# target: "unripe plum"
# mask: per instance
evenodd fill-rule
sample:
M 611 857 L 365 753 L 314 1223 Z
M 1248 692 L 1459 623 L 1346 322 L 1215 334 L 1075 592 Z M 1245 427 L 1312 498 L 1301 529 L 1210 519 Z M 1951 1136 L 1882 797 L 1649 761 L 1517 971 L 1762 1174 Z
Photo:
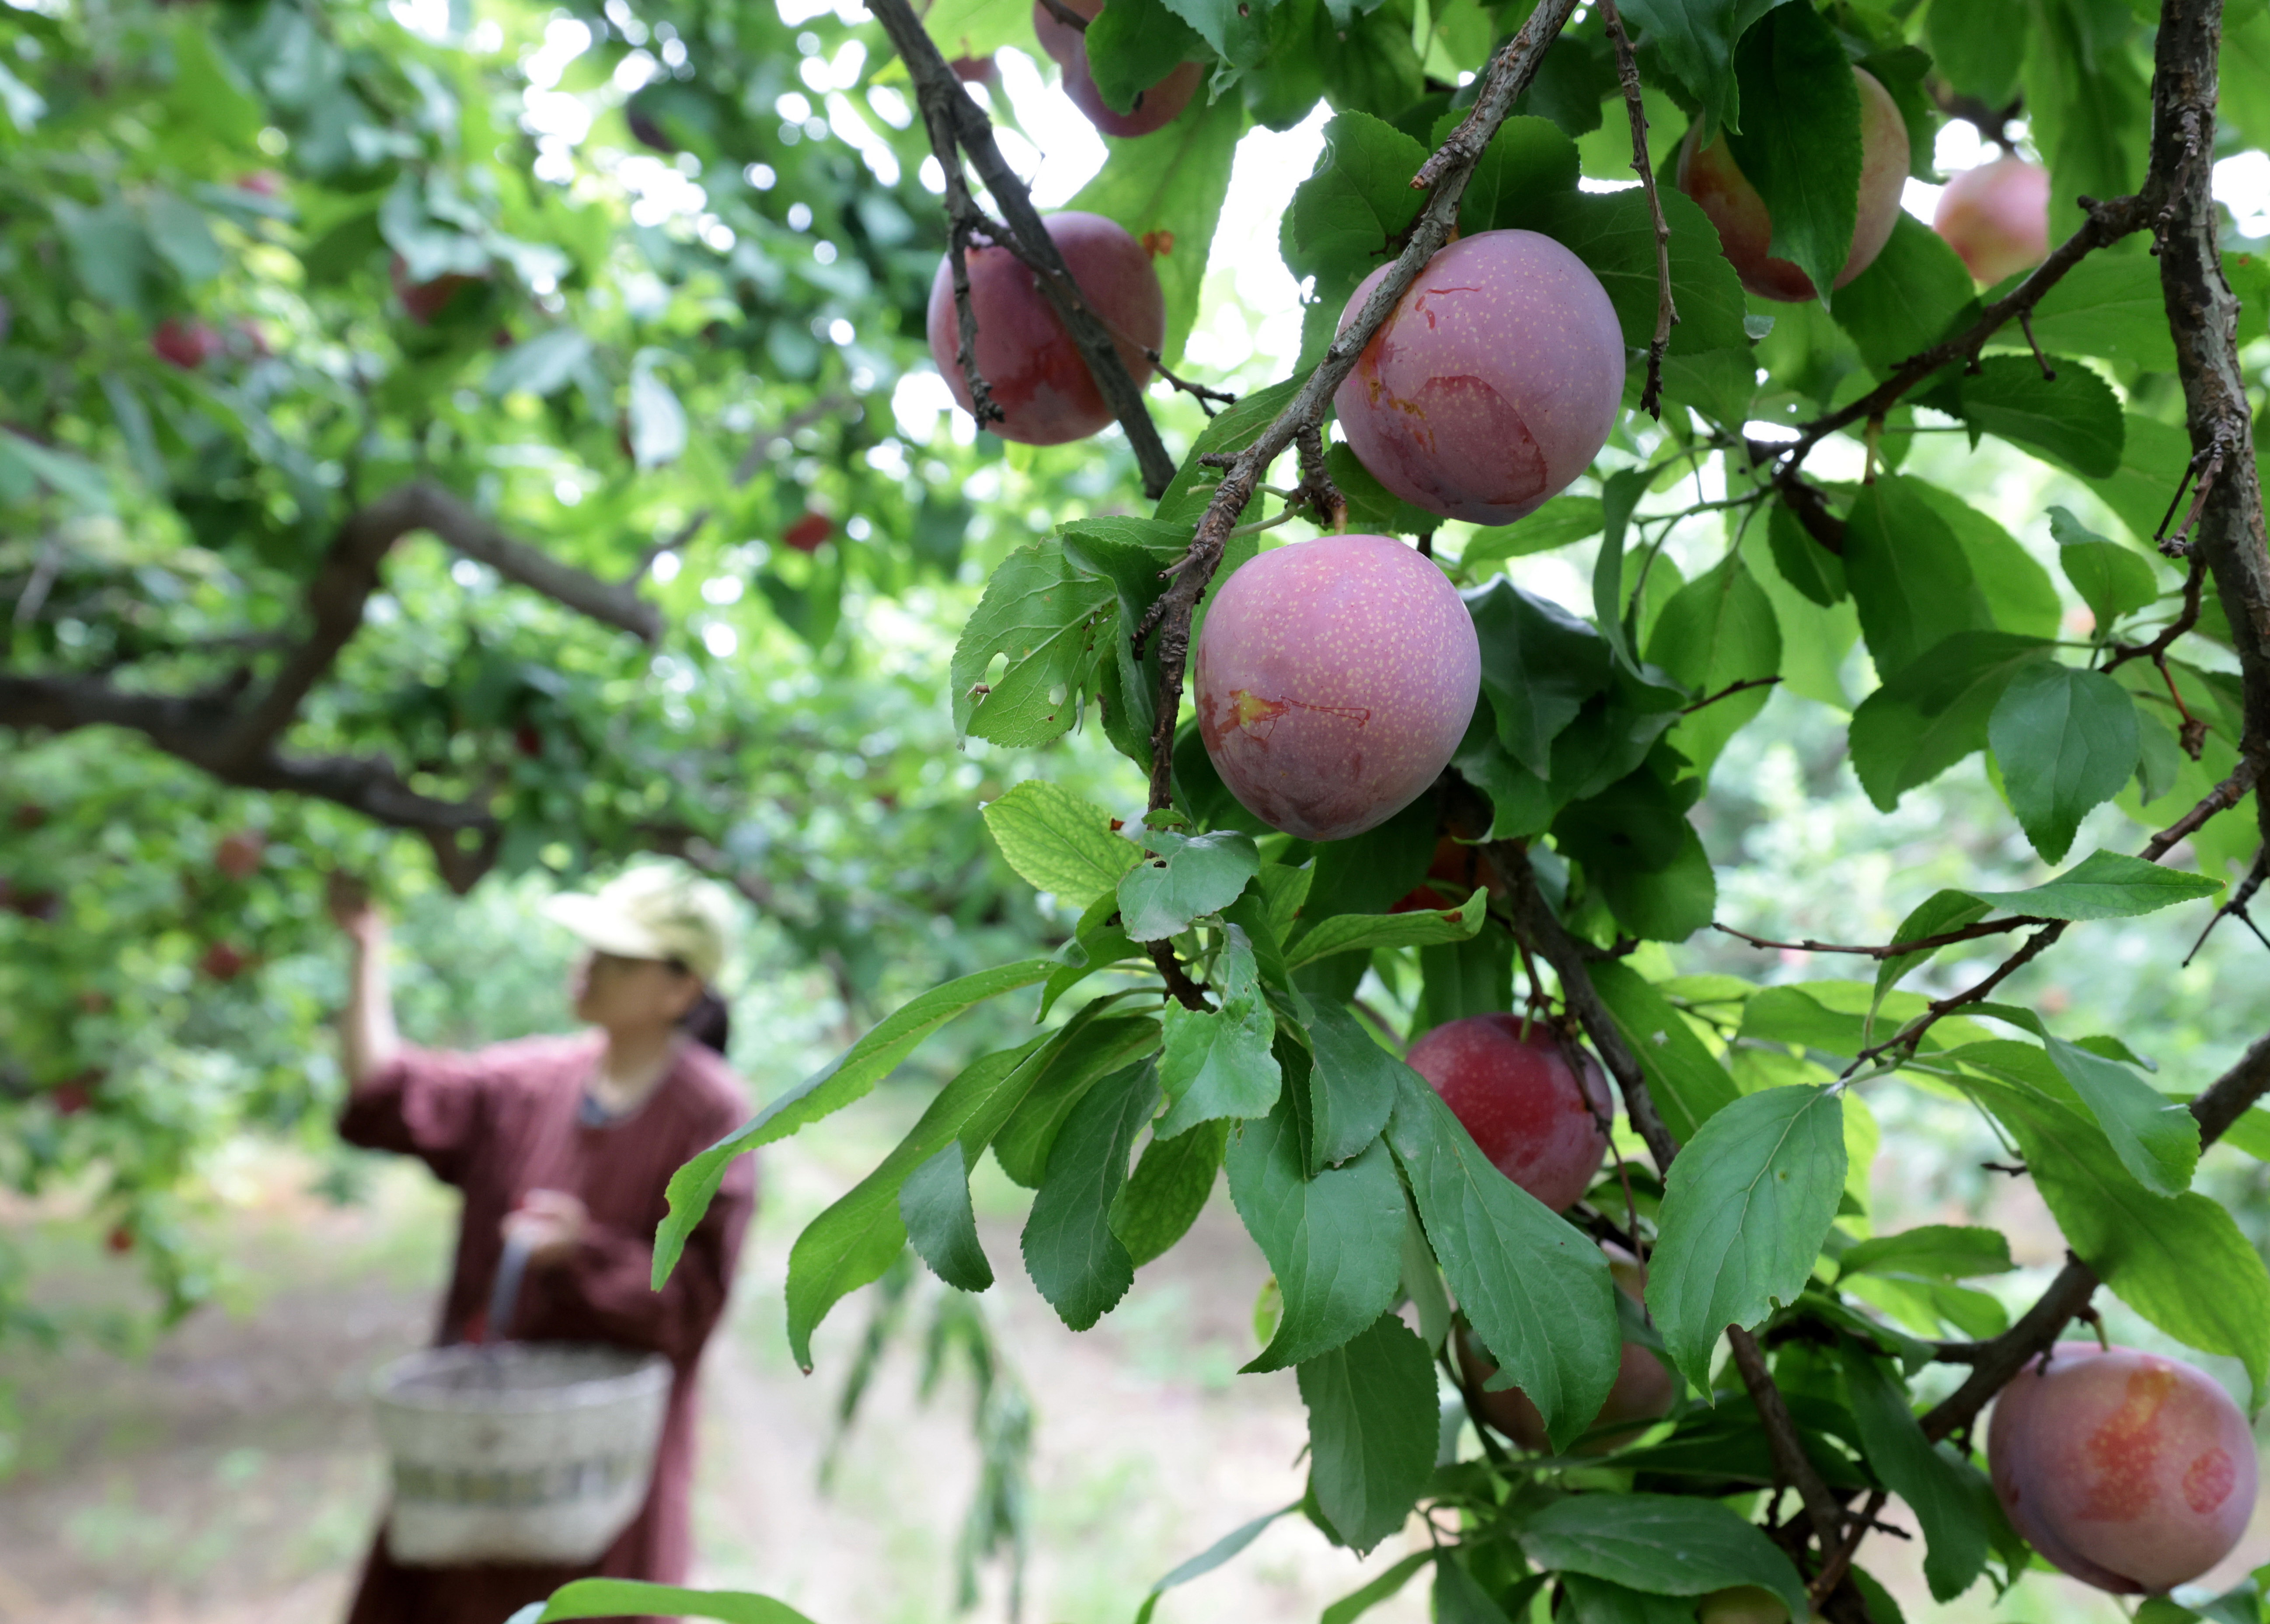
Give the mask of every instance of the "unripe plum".
M 1042 289 L 1038 276 L 1005 247 L 973 244 L 965 255 L 977 330 L 976 364 L 1005 419 L 985 426 L 1005 439 L 1040 446 L 1063 443 L 1093 435 L 1114 418 L 1068 330 Z M 1149 354 L 1164 342 L 1164 297 L 1148 254 L 1124 227 L 1099 215 L 1066 211 L 1042 222 L 1088 304 L 1112 336 L 1123 362 L 1139 386 L 1151 375 Z M 932 359 L 964 411 L 975 409 L 957 356 L 958 328 L 950 259 L 942 259 L 931 289 L 927 323 Z
M 2013 1525 L 2044 1557 L 2063 1570 L 2110 1592 L 2156 1592 L 2197 1578 L 2233 1550 L 2246 1528 L 2257 1495 L 2258 1461 L 2247 1420 L 2218 1383 L 2187 1363 L 2136 1350 L 2073 1342 L 2057 1344 L 2045 1363 L 2030 1363 L 2000 1392 L 1987 1435 L 1992 1485 Z
M 1696 1613 L 1698 1624 L 1790 1624 L 1791 1615 L 1785 1603 L 1771 1591 L 1760 1586 L 1744 1585 L 1712 1592 L 1702 1598 Z M 1822 1615 L 1814 1612 L 1807 1616 L 1818 1621 Z
M 1335 404 L 1349 445 L 1363 465 L 1395 494 L 1444 516 L 1492 525 L 1510 523 L 1535 510 L 1583 473 L 1604 444 L 1620 410 L 1627 357 L 1621 323 L 1599 278 L 1566 246 L 1533 231 L 1483 232 L 1447 245 L 1429 262 L 1380 328 L 1336 393 Z M 1384 265 L 1360 284 L 1339 321 L 1345 330 L 1388 270 Z
M 1178 63 L 1167 76 L 1139 93 L 1131 110 L 1122 114 L 1105 104 L 1089 66 L 1085 33 L 1057 19 L 1046 6 L 1036 0 L 1032 11 L 1035 32 L 1045 51 L 1062 66 L 1064 92 L 1101 134 L 1123 137 L 1141 137 L 1159 130 L 1179 115 L 1193 97 L 1203 78 L 1204 67 L 1195 61 Z M 1103 0 L 1060 0 L 1065 7 L 1091 22 L 1103 10 Z
M 2039 264 L 2049 254 L 2050 177 L 2043 167 L 2018 158 L 2008 157 L 1955 174 L 1942 192 L 1933 214 L 1933 229 L 1955 250 L 1976 279 L 1990 285 Z
M 1650 1424 L 1669 1413 L 1677 1398 L 1677 1384 L 1670 1371 L 1652 1350 L 1628 1342 L 1622 1347 L 1619 1371 L 1606 1398 L 1576 1453 L 1602 1454 L 1630 1441 Z M 1463 1325 L 1456 1338 L 1456 1355 L 1476 1415 L 1526 1450 L 1545 1451 L 1551 1442 L 1540 1413 L 1522 1389 L 1484 1390 L 1498 1367 Z M 1605 1245 L 1617 1288 L 1636 1303 L 1643 1299 L 1646 1270 L 1619 1246 Z
M 1436 780 L 1462 739 L 1479 698 L 1480 647 L 1465 606 L 1436 566 L 1398 540 L 1376 535 L 1326 536 L 1264 553 L 1241 567 L 1217 590 L 1198 641 L 1193 679 L 1200 736 L 1218 772 L 1242 805 L 1272 827 L 1309 841 L 1338 840 L 1370 829 L 1408 805 Z
M 1817 295 L 1810 277 L 1792 262 L 1769 255 L 1773 225 L 1764 200 L 1738 166 L 1723 131 L 1706 147 L 1698 147 L 1699 125 L 1689 132 L 1680 150 L 1674 182 L 1717 226 L 1723 250 L 1747 289 L 1762 297 L 1789 302 L 1807 301 Z M 1860 99 L 1863 156 L 1855 230 L 1848 256 L 1832 285 L 1841 288 L 1858 276 L 1880 255 L 1897 220 L 1911 154 L 1904 121 L 1888 91 L 1872 74 L 1855 67 Z
M 1407 1051 L 1406 1062 L 1430 1083 L 1492 1164 L 1551 1210 L 1562 1212 L 1579 1198 L 1591 1183 L 1609 1145 L 1604 1127 L 1613 1109 L 1602 1072 L 1588 1054 L 1583 1057 L 1583 1079 L 1570 1066 L 1560 1034 L 1540 1020 L 1525 1022 L 1518 1014 L 1492 1012 L 1450 1021 L 1425 1034 Z

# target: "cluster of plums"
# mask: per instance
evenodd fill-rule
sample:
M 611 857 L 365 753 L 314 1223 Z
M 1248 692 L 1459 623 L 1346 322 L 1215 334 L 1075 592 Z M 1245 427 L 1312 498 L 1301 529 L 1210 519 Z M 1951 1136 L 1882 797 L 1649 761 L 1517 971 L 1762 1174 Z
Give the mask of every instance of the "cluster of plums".
M 1194 697 L 1201 738 L 1217 771 L 1241 804 L 1271 827 L 1309 841 L 1341 840 L 1383 823 L 1434 782 L 1462 740 L 1479 699 L 1480 651 L 1469 615 L 1441 570 L 1399 541 L 1382 535 L 1336 535 L 1271 551 L 1246 564 L 1217 589 L 1195 650 Z M 1529 515 L 1584 473 L 1606 443 L 1622 404 L 1628 352 L 1617 312 L 1594 272 L 1557 240 L 1526 230 L 1491 230 L 1452 241 L 1428 263 L 1361 353 L 1333 402 L 1349 448 L 1389 492 L 1443 518 L 1504 525 Z M 997 412 L 989 426 L 1007 441 L 1054 445 L 1097 434 L 1113 415 L 1035 273 L 1005 246 L 979 242 L 965 255 L 976 331 L 974 359 Z M 1066 211 L 1043 223 L 1139 386 L 1148 379 L 1164 332 L 1164 303 L 1148 245 L 1099 215 Z M 2046 252 L 2048 177 L 2036 167 L 2010 157 L 1957 176 L 1942 196 L 1937 226 L 1977 278 L 1991 282 L 2039 262 Z M 1773 221 L 1722 136 L 1702 144 L 1698 127 L 1679 152 L 1675 179 L 1712 222 L 1743 285 L 1764 298 L 1801 301 L 1816 292 L 1803 270 L 1769 253 Z M 1890 239 L 1910 160 L 1899 108 L 1877 78 L 1857 67 L 1864 152 L 1854 235 L 1836 286 L 1861 274 Z M 1196 89 L 1198 64 L 1181 63 L 1124 115 L 1104 108 L 1088 66 L 1084 36 L 1036 2 L 1034 24 L 1074 101 L 1107 133 L 1140 137 L 1176 116 Z M 964 410 L 975 409 L 962 365 L 950 263 L 940 263 L 927 311 L 932 357 Z M 1387 272 L 1384 265 L 1358 286 L 1339 320 L 1344 330 Z M 1058 0 L 1092 19 L 1103 0 Z

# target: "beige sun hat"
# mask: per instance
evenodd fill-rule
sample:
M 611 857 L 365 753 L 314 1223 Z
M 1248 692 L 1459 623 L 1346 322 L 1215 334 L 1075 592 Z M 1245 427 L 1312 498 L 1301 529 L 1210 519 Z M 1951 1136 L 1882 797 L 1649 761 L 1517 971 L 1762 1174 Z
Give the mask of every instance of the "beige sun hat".
M 732 908 L 719 887 L 673 866 L 657 864 L 630 869 L 591 894 L 561 894 L 546 900 L 542 911 L 593 949 L 627 958 L 679 961 L 706 982 L 714 983 L 722 967 L 733 926 Z

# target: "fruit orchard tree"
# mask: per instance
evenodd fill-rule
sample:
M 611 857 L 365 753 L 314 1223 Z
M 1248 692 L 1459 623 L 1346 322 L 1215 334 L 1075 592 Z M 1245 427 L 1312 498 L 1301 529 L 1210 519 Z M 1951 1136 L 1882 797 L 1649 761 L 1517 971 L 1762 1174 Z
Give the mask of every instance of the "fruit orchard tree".
M 2163 1335 L 2270 1384 L 2270 1271 L 2228 1209 L 2193 1187 L 2214 1146 L 2269 1146 L 2270 1036 L 2221 1076 L 2156 1075 L 2122 1037 L 2004 995 L 2030 964 L 2162 908 L 2246 921 L 2270 829 L 2270 563 L 2251 421 L 2270 283 L 2215 197 L 2216 163 L 2270 141 L 2270 13 L 2214 1 L 1918 4 L 1228 0 L 886 0 L 790 25 L 760 8 L 382 11 L 272 1 L 96 11 L 62 1 L 8 12 L 0 42 L 0 585 L 13 603 L 0 707 L 11 808 L 0 1030 L 19 1184 L 140 1157 L 154 1189 L 188 1130 L 121 1042 L 256 984 L 314 917 L 315 852 L 367 864 L 413 841 L 443 885 L 664 850 L 724 875 L 890 997 L 867 1034 L 678 1175 L 655 1257 L 662 1278 L 730 1161 L 857 1101 L 950 1022 L 1006 1034 L 955 1069 L 900 1146 L 796 1240 L 786 1288 L 790 1347 L 911 1250 L 953 1289 L 992 1284 L 968 1186 L 981 1155 L 1033 1192 L 1020 1262 L 1067 1325 L 1094 1326 L 1222 1184 L 1274 1275 L 1253 1373 L 1294 1370 L 1310 1423 L 1302 1518 L 1361 1552 L 1423 1516 L 1432 1538 L 1334 1611 L 1345 1620 L 1426 1571 L 1438 1618 L 1893 1620 L 1869 1541 L 1896 1496 L 1941 1602 L 2045 1561 L 2112 1592 L 2166 1591 L 2226 1557 L 2255 1502 L 2245 1413 L 2210 1376 L 2162 1354 L 2061 1339 L 2103 1292 Z M 2040 883 L 1940 889 L 1883 940 L 1754 941 L 1853 975 L 1682 976 L 1680 953 L 1733 926 L 1696 827 L 1723 758 L 1777 686 L 1849 712 L 1850 766 L 1882 813 L 1979 754 Z M 2000 1232 L 1940 1224 L 1878 1234 L 1866 1202 L 1876 1106 L 1907 1090 L 1975 1107 L 2057 1220 L 2069 1261 L 2018 1313 L 1966 1283 L 2010 1268 Z M 1291 375 L 1229 399 L 1188 341 L 1240 140 L 1320 117 L 1321 158 L 1280 200 L 1282 258 L 1305 290 Z M 1066 211 L 1042 217 L 988 82 L 1008 48 L 1053 58 L 1109 155 Z M 2037 459 L 2081 494 L 2050 515 L 2057 573 L 1945 482 L 1939 435 Z M 910 693 L 891 615 L 951 593 L 966 541 L 984 545 L 943 692 Z M 994 848 L 1071 929 L 1005 962 L 983 931 L 916 929 L 1006 916 L 970 845 L 977 805 Z M 1898 205 L 1959 121 L 2018 166 L 1948 195 L 1937 233 Z M 583 1583 L 531 1617 L 667 1611 L 786 1620 L 778 1602 Z M 884 406 L 928 361 L 983 434 L 910 451 Z M 1566 547 L 1590 553 L 1589 614 L 1517 586 L 1507 563 Z M 1071 745 L 1076 729 L 1140 769 L 1141 805 Z M 972 508 L 989 458 L 1019 471 L 1021 501 Z M 237 1019 L 249 1050 L 309 1038 L 297 1027 Z M 1256 1523 L 1167 1577 L 1162 1591 L 1235 1556 Z M 1691 581 L 1667 551 L 1673 530 L 1712 538 Z M 879 847 L 902 871 L 862 893 L 849 877 Z M 949 719 L 977 781 L 934 760 Z M 601 115 L 646 152 L 586 145 Z M 2251 1581 L 2214 1616 L 2260 1616 Z

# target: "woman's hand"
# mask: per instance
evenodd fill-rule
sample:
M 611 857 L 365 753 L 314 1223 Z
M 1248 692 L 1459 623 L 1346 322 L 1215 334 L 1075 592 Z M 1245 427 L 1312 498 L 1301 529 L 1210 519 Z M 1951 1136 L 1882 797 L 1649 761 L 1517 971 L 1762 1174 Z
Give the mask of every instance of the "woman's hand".
M 340 930 L 358 943 L 368 946 L 373 937 L 383 931 L 384 916 L 373 901 L 367 883 L 343 871 L 332 871 L 327 879 L 327 910 Z
M 591 1227 L 589 1210 L 578 1198 L 568 1192 L 538 1188 L 528 1192 L 519 1208 L 504 1218 L 501 1230 L 507 1242 L 517 1241 L 526 1248 L 530 1264 L 540 1267 L 554 1266 L 571 1258 Z

